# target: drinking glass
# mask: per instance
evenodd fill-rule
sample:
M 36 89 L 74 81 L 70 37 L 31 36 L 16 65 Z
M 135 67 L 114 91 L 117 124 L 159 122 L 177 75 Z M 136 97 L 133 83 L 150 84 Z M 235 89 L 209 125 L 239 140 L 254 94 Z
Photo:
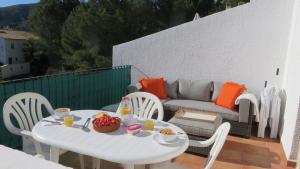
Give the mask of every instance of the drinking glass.
M 72 115 L 68 115 L 64 117 L 64 122 L 65 126 L 70 127 L 72 127 L 74 122 L 74 117 Z
M 150 119 L 149 119 L 145 121 L 145 130 L 153 130 L 155 125 L 154 122 L 154 120 Z
M 120 114 L 122 118 L 122 120 L 124 116 L 130 114 L 131 112 L 130 101 L 128 97 L 123 97 L 120 105 L 121 106 L 120 110 Z
M 128 106 L 123 106 L 125 107 L 121 107 L 120 113 L 122 117 L 123 116 L 130 114 L 130 107 Z

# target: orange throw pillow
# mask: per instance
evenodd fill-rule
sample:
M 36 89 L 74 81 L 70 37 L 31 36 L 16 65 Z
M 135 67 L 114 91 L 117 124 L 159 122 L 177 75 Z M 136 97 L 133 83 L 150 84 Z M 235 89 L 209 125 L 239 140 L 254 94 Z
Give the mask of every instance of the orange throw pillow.
M 216 104 L 223 107 L 233 110 L 235 109 L 236 105 L 235 106 L 235 101 L 239 95 L 240 96 L 246 90 L 245 87 L 237 83 L 232 82 L 228 82 L 224 84 L 223 88 L 220 93 L 218 97 L 215 102 L 215 104 Z
M 140 80 L 140 84 L 142 85 L 142 91 L 151 93 L 155 95 L 161 99 L 167 99 L 167 94 L 165 84 L 165 80 L 162 78 L 145 78 Z

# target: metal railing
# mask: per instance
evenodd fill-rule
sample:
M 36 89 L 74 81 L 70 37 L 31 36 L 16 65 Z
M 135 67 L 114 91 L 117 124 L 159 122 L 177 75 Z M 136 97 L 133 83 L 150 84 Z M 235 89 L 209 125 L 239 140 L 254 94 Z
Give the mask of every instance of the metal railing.
M 3 105 L 8 98 L 18 93 L 25 92 L 35 92 L 41 94 L 47 98 L 54 108 L 63 107 L 69 107 L 73 110 L 86 109 L 100 109 L 104 106 L 115 103 L 121 100 L 121 97 L 125 95 L 127 87 L 130 83 L 131 79 L 131 66 L 123 66 L 104 69 L 97 69 L 53 75 L 50 75 L 7 81 L 0 83 L 0 109 L 3 110 Z M 10 134 L 6 129 L 3 122 L 3 114 L 0 112 L 0 144 L 2 144 L 14 148 L 21 148 L 21 142 L 20 137 Z

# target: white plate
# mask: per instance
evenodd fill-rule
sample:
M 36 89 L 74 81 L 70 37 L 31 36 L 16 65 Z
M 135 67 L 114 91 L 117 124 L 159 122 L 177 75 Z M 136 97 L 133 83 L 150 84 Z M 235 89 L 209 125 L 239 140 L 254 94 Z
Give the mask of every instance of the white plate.
M 153 138 L 154 140 L 155 141 L 160 144 L 167 145 L 171 145 L 179 143 L 180 140 L 179 140 L 177 136 L 176 139 L 172 141 L 168 142 L 161 139 L 159 135 L 160 134 L 154 134 Z
M 54 115 L 50 115 L 56 120 L 63 120 L 65 118 L 57 116 L 53 114 Z

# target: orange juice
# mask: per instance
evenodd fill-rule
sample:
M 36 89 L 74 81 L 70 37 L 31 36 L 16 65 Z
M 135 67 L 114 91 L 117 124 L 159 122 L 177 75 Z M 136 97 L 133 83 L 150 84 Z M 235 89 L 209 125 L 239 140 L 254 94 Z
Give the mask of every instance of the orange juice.
M 148 130 L 153 130 L 154 128 L 154 124 L 155 126 L 154 121 L 155 120 L 148 119 L 150 120 L 146 120 L 145 123 L 145 129 Z
M 131 113 L 130 99 L 129 98 L 125 96 L 126 97 L 123 97 L 121 102 L 120 105 L 121 109 L 120 110 L 120 114 L 122 117 Z
M 73 116 L 67 116 L 65 117 L 64 118 L 64 122 L 65 126 L 70 127 L 72 127 L 74 122 L 74 120 Z
M 124 116 L 130 114 L 130 108 L 128 107 L 125 107 L 121 108 L 120 112 L 121 116 Z

